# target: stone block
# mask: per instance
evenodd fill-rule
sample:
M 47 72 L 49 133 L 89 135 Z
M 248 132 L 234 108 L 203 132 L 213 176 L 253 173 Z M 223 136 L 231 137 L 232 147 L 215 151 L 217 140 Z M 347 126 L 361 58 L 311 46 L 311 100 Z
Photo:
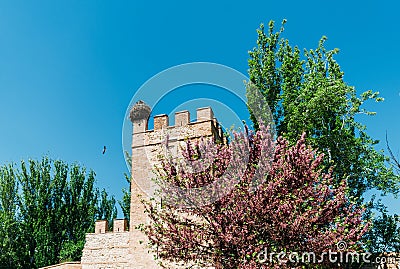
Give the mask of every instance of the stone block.
M 95 224 L 95 233 L 106 233 L 108 230 L 108 221 L 106 220 L 97 220 Z
M 169 120 L 168 115 L 164 114 L 160 115 L 154 116 L 154 130 L 160 130 L 169 126 Z
M 190 120 L 190 115 L 189 111 L 180 111 L 175 113 L 175 126 L 185 126 L 189 124 Z
M 197 121 L 201 121 L 212 120 L 214 117 L 213 111 L 212 111 L 211 107 L 206 107 L 202 108 L 198 108 L 197 111 Z
M 128 227 L 128 223 L 127 219 L 114 219 L 113 226 L 113 232 L 123 232 L 127 231 Z

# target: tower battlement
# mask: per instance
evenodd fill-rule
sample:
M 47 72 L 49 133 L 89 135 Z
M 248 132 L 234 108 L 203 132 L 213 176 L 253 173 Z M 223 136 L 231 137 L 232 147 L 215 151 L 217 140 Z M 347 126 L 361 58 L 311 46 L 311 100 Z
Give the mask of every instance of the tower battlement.
M 113 231 L 111 232 L 124 232 L 128 231 L 128 224 L 127 219 L 114 219 L 113 222 Z M 100 234 L 109 232 L 109 228 L 108 221 L 106 220 L 97 220 L 95 224 L 95 234 Z
M 175 121 L 174 125 L 170 125 L 169 123 L 169 119 L 168 115 L 164 114 L 162 114 L 154 116 L 154 131 L 159 130 L 165 128 L 183 127 L 184 126 L 191 125 L 202 122 L 207 121 L 213 120 L 217 125 L 217 122 L 215 118 L 214 119 L 214 114 L 211 108 L 212 107 L 204 107 L 202 108 L 198 108 L 196 112 L 197 120 L 194 122 L 190 122 L 190 113 L 188 110 L 180 111 L 175 113 Z
M 143 146 L 142 141 L 155 139 L 155 141 L 150 141 L 143 143 L 146 145 L 153 144 L 157 144 L 161 142 L 152 135 L 150 133 L 166 132 L 170 136 L 176 134 L 181 134 L 174 138 L 177 139 L 189 139 L 212 136 L 216 142 L 225 142 L 222 128 L 215 117 L 211 107 L 204 107 L 196 109 L 196 120 L 191 122 L 190 119 L 190 112 L 187 110 L 175 112 L 173 120 L 173 124 L 170 124 L 170 117 L 166 114 L 161 114 L 153 116 L 153 124 L 154 128 L 151 130 L 148 129 L 151 109 L 142 101 L 138 101 L 130 112 L 130 116 L 133 126 L 133 137 L 134 135 L 132 146 L 133 148 L 138 145 Z M 144 133 L 148 135 L 139 135 Z

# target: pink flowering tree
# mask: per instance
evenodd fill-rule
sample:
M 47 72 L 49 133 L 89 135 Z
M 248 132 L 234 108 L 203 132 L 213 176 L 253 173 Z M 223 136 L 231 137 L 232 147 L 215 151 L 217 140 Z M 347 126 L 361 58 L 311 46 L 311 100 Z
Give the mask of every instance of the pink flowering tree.
M 156 180 L 160 188 L 160 198 L 144 203 L 151 222 L 143 228 L 161 261 L 185 264 L 189 267 L 194 265 L 228 269 L 239 268 L 247 269 L 270 268 L 334 268 L 339 265 L 322 258 L 324 252 L 337 251 L 337 244 L 341 244 L 339 251 L 355 251 L 360 249 L 359 240 L 366 231 L 368 226 L 362 219 L 363 210 L 350 202 L 345 196 L 346 184 L 345 178 L 336 188 L 332 187 L 332 173 L 322 173 L 323 155 L 317 155 L 315 150 L 305 144 L 305 133 L 293 147 L 289 147 L 287 141 L 280 137 L 274 142 L 266 127 L 262 126 L 256 133 L 247 132 L 235 134 L 229 145 L 214 144 L 210 141 L 187 142 L 186 147 L 182 149 L 182 158 L 162 157 L 161 167 L 158 167 Z M 301 256 L 303 252 L 316 254 L 314 261 Z M 299 253 L 297 257 L 288 256 L 292 253 Z

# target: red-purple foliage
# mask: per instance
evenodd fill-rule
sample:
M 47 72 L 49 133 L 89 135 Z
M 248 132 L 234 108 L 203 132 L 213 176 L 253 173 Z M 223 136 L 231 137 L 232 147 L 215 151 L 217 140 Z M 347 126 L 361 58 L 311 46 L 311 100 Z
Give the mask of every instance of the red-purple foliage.
M 368 224 L 363 222 L 362 217 L 363 210 L 350 203 L 345 195 L 346 183 L 344 179 L 338 188 L 332 188 L 332 176 L 321 172 L 322 155 L 317 155 L 316 151 L 305 145 L 305 133 L 294 147 L 289 147 L 286 139 L 280 138 L 274 143 L 267 129 L 263 125 L 257 133 L 237 133 L 229 146 L 215 144 L 209 141 L 189 142 L 182 152 L 183 158 L 179 161 L 166 155 L 158 172 L 157 183 L 159 183 L 163 202 L 162 206 L 154 201 L 145 203 L 146 211 L 152 221 L 144 229 L 152 245 L 157 247 L 159 257 L 165 260 L 226 268 L 258 269 L 263 268 L 300 268 L 302 262 L 292 263 L 286 259 L 284 263 L 280 263 L 274 255 L 272 260 L 260 260 L 263 253 L 280 252 L 291 253 L 314 252 L 317 256 L 328 251 L 337 251 L 337 242 L 347 242 L 346 251 L 359 249 L 358 241 L 366 231 Z M 338 265 L 325 260 L 324 267 L 332 268 Z

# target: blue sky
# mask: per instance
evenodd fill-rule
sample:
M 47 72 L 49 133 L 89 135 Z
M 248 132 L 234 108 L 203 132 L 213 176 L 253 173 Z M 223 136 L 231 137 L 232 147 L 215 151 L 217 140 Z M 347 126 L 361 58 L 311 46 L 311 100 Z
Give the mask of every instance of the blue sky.
M 197 1 L 1 1 L 0 7 L 0 164 L 15 162 L 29 158 L 41 158 L 45 153 L 53 158 L 81 164 L 97 172 L 98 186 L 121 198 L 120 189 L 126 185 L 123 175 L 127 170 L 124 160 L 121 138 L 125 112 L 136 90 L 151 77 L 167 68 L 180 64 L 199 61 L 223 64 L 247 74 L 248 51 L 255 46 L 256 30 L 260 23 L 275 20 L 278 26 L 284 17 L 288 20 L 284 36 L 301 48 L 315 48 L 321 36 L 326 35 L 328 39 L 326 46 L 331 49 L 338 47 L 341 51 L 337 59 L 345 74 L 345 80 L 360 92 L 370 89 L 380 91 L 385 100 L 382 104 L 371 103 L 366 107 L 378 113 L 374 118 L 359 117 L 372 137 L 383 140 L 387 130 L 394 153 L 400 155 L 399 123 L 400 91 L 400 64 L 399 5 L 396 1 L 363 1 L 361 5 L 355 1 L 216 1 L 204 0 Z M 193 86 L 181 89 L 183 96 L 200 98 L 198 87 Z M 180 106 L 165 102 L 153 114 L 171 112 L 162 110 Z M 400 206 L 400 202 L 390 199 L 393 211 Z M 104 145 L 108 148 L 106 155 L 100 154 Z M 177 102 L 180 98 L 173 98 L 171 102 Z

